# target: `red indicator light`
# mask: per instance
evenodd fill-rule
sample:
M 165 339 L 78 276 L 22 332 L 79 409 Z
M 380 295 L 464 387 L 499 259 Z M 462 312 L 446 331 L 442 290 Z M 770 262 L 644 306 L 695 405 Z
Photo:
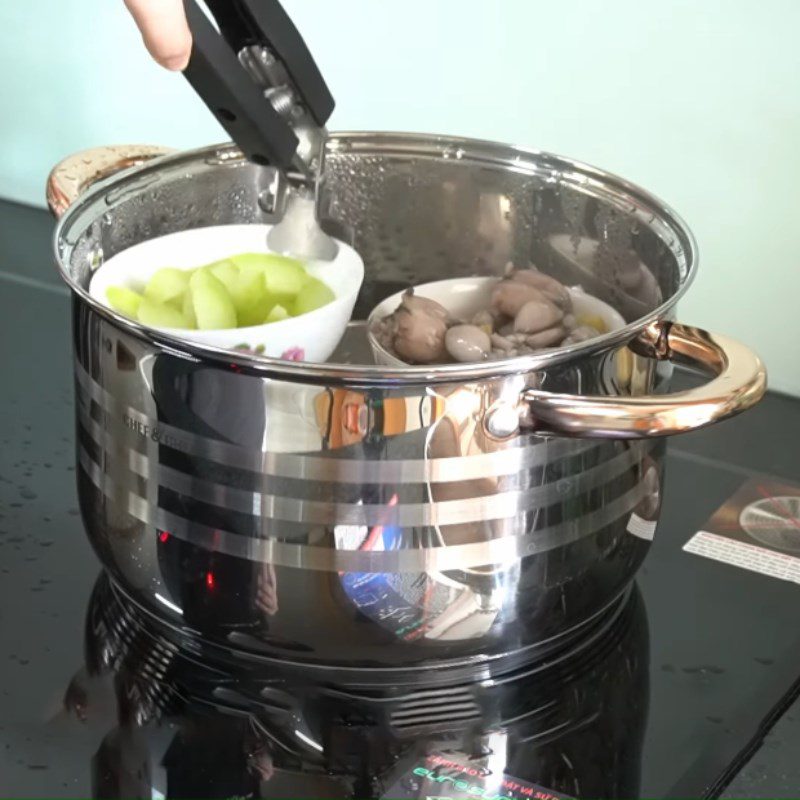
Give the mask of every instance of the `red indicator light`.
M 205 579 L 206 585 L 209 590 L 213 590 L 215 587 L 215 581 L 214 574 L 209 571 L 206 575 Z
M 167 542 L 170 537 L 170 536 L 169 532 L 165 531 L 161 531 L 158 536 L 160 542 L 163 543 Z

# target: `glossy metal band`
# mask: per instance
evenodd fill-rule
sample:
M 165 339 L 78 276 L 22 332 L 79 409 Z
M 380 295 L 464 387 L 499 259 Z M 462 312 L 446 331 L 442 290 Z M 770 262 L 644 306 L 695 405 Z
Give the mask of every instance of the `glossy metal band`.
M 154 419 L 114 397 L 88 375 L 76 360 L 75 369 L 78 403 L 87 409 L 93 400 L 107 413 L 103 426 L 117 434 L 130 433 L 130 442 L 135 442 L 136 437 L 124 423 L 125 416 L 157 435 L 159 441 L 175 450 L 223 465 L 275 477 L 354 484 L 446 483 L 456 481 L 513 475 L 545 459 L 552 460 L 581 453 L 597 447 L 597 443 L 556 438 L 543 440 L 524 448 L 511 448 L 463 457 L 375 460 L 331 458 L 256 450 L 197 435 Z
M 84 452 L 80 459 L 80 467 L 98 490 L 107 498 L 118 504 L 134 519 L 169 533 L 197 547 L 261 563 L 271 563 L 278 566 L 334 572 L 435 572 L 472 569 L 488 565 L 512 564 L 522 557 L 534 555 L 570 544 L 599 531 L 629 514 L 647 494 L 647 486 L 642 482 L 601 508 L 576 518 L 529 533 L 467 544 L 382 551 L 345 550 L 245 536 L 196 523 L 156 506 L 140 495 L 117 487 Z

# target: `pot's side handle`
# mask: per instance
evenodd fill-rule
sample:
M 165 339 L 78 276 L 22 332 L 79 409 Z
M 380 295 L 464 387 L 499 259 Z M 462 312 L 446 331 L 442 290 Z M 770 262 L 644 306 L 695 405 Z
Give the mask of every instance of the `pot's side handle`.
M 116 145 L 89 149 L 76 153 L 59 162 L 51 171 L 47 180 L 46 193 L 48 206 L 55 217 L 60 217 L 74 201 L 94 183 L 124 169 L 137 166 L 152 159 L 174 152 L 171 148 L 149 145 Z
M 498 406 L 487 413 L 485 425 L 491 436 L 503 438 L 516 434 L 520 428 L 570 436 L 632 439 L 658 437 L 691 431 L 735 415 L 755 405 L 766 392 L 767 378 L 766 369 L 757 355 L 744 345 L 730 338 L 678 323 L 656 322 L 649 326 L 633 345 L 639 352 L 658 359 L 670 359 L 712 372 L 716 377 L 701 386 L 687 391 L 672 394 L 628 397 L 622 396 L 580 396 L 532 390 L 523 393 L 521 406 L 512 414 L 507 407 Z

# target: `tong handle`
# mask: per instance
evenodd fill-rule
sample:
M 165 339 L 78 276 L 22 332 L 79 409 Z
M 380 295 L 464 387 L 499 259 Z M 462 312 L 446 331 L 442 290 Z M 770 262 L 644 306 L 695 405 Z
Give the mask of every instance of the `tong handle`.
M 206 0 L 207 5 L 219 25 L 221 33 L 236 52 L 247 46 L 266 46 L 280 59 L 307 109 L 320 127 L 325 125 L 334 108 L 334 100 L 305 42 L 289 16 L 277 0 Z
M 265 86 L 259 84 L 240 62 L 238 54 L 248 47 L 264 47 L 281 61 L 283 71 L 312 123 L 322 128 L 333 110 L 334 101 L 301 36 L 277 0 L 205 0 L 219 28 L 219 33 L 194 0 L 184 0 L 187 19 L 193 38 L 192 54 L 184 75 L 247 158 L 257 163 L 274 165 L 286 170 L 296 165 L 295 156 L 300 142 L 287 115 L 279 113 L 265 95 Z
M 187 18 L 193 39 L 192 53 L 184 75 L 246 157 L 256 163 L 273 164 L 285 168 L 289 166 L 299 141 L 293 131 L 265 98 L 262 91 L 251 79 L 239 62 L 234 52 L 220 36 L 194 0 L 185 0 Z

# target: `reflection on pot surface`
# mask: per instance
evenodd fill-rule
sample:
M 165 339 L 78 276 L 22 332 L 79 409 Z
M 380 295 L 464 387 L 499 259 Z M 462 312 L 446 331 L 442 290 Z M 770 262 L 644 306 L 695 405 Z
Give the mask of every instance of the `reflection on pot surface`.
M 508 667 L 558 648 L 605 613 L 626 586 L 650 544 L 628 531 L 631 517 L 651 490 L 645 471 L 662 459 L 663 446 L 653 441 L 570 440 L 527 435 L 500 442 L 485 432 L 480 419 L 497 392 L 483 384 L 438 387 L 421 395 L 329 389 L 253 377 L 189 362 L 168 354 L 149 355 L 131 339 L 124 344 L 134 370 L 117 369 L 119 345 L 98 356 L 114 370 L 114 394 L 134 399 L 134 385 L 125 385 L 129 375 L 149 388 L 151 398 L 138 393 L 137 405 L 150 413 L 118 416 L 118 404 L 102 397 L 86 373 L 78 376 L 82 511 L 93 542 L 123 590 L 155 613 L 168 616 L 191 633 L 274 657 L 324 664 L 396 668 L 459 662 L 476 657 Z M 303 450 L 276 450 L 285 442 L 287 417 Z M 260 454 L 245 445 L 267 440 L 277 449 Z M 274 405 L 267 411 L 261 399 L 267 394 Z
M 637 797 L 648 693 L 649 647 L 646 614 L 638 591 L 631 593 L 604 627 L 544 667 L 527 667 L 496 681 L 457 680 L 437 689 L 400 685 L 383 688 L 338 684 L 339 674 L 322 683 L 304 679 L 293 670 L 259 666 L 221 654 L 184 652 L 163 625 L 154 625 L 114 593 L 104 576 L 97 584 L 86 619 L 86 666 L 77 673 L 65 696 L 66 709 L 104 732 L 92 765 L 95 798 L 172 797 L 334 797 L 429 796 L 419 771 L 425 764 L 434 777 L 453 764 L 464 763 L 485 783 L 491 775 L 522 785 L 534 784 L 571 797 Z M 109 715 L 108 692 L 116 696 L 117 712 Z

